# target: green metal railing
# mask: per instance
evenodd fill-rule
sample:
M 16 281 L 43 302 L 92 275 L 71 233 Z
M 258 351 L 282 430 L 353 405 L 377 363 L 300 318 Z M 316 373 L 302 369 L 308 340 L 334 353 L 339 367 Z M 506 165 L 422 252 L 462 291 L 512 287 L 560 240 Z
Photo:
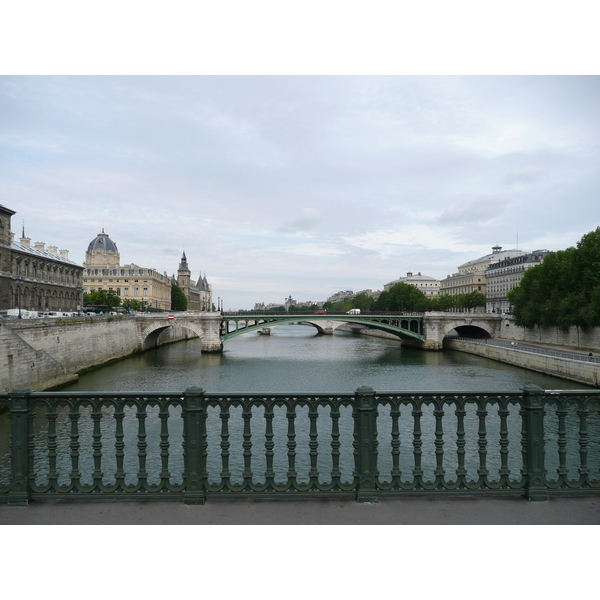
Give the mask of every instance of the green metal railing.
M 29 501 L 49 498 L 98 499 L 102 498 L 180 499 L 189 504 L 202 504 L 210 497 L 272 498 L 347 497 L 371 503 L 380 497 L 402 495 L 518 495 L 533 500 L 546 500 L 549 494 L 600 494 L 600 390 L 555 391 L 530 386 L 516 393 L 408 392 L 377 393 L 365 386 L 349 394 L 214 394 L 195 388 L 169 393 L 33 392 L 22 387 L 0 395 L 0 499 L 12 505 L 26 505 Z

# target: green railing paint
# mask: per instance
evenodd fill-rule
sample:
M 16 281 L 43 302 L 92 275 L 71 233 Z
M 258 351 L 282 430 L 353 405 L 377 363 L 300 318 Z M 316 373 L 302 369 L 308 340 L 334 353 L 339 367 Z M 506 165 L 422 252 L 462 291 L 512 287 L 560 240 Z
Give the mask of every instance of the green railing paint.
M 190 387 L 183 392 L 33 392 L 23 387 L 0 395 L 0 431 L 11 438 L 0 442 L 0 499 L 15 507 L 46 498 L 96 499 L 179 499 L 188 504 L 202 504 L 210 497 L 271 498 L 350 497 L 362 502 L 375 502 L 379 497 L 403 495 L 516 495 L 538 502 L 557 494 L 600 494 L 600 390 L 543 390 L 532 385 L 519 392 L 376 392 L 364 386 L 351 393 L 327 394 L 217 394 Z

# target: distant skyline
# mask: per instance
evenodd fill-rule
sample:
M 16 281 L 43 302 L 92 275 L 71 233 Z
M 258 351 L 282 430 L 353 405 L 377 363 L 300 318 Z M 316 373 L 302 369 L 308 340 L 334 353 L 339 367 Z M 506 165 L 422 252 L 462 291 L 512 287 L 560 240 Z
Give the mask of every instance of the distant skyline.
M 324 300 L 339 290 L 382 289 L 384 284 L 413 272 L 443 279 L 463 263 L 489 253 L 495 244 L 507 248 L 560 250 L 572 245 L 600 224 L 599 171 L 600 77 L 594 76 L 66 76 L 0 76 L 0 203 L 15 211 L 12 230 L 20 237 L 23 220 L 28 238 L 70 250 L 69 258 L 82 264 L 88 244 L 103 228 L 119 247 L 122 264 L 130 262 L 174 274 L 184 249 L 195 280 L 204 273 L 227 309 L 252 308 L 256 302 L 281 303 L 290 295 L 300 302 Z

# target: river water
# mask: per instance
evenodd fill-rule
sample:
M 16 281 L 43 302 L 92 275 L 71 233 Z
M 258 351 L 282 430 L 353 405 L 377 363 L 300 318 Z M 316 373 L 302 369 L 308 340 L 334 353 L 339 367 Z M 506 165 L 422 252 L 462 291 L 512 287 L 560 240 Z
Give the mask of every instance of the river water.
M 582 385 L 465 353 L 454 351 L 429 352 L 403 347 L 398 341 L 337 331 L 332 335 L 318 335 L 311 326 L 283 325 L 273 329 L 270 336 L 251 333 L 226 340 L 222 354 L 202 354 L 200 340 L 180 342 L 135 356 L 82 375 L 78 382 L 63 387 L 64 391 L 182 391 L 191 386 L 198 386 L 211 393 L 290 393 L 348 393 L 362 386 L 371 386 L 376 392 L 397 391 L 441 391 L 516 392 L 529 383 L 548 389 L 583 389 Z M 212 481 L 217 481 L 220 468 L 220 417 L 209 412 L 207 429 L 210 445 L 208 463 Z M 232 411 L 231 428 L 231 468 L 233 480 L 241 480 L 243 465 L 241 416 Z M 160 469 L 158 408 L 148 411 L 148 468 L 156 474 Z M 125 417 L 128 481 L 134 482 L 137 465 L 136 442 L 137 420 L 133 408 Z M 69 451 L 69 420 L 66 412 L 58 418 L 61 483 L 67 483 L 70 466 Z M 275 414 L 275 469 L 284 479 L 286 467 L 286 417 Z M 346 451 L 341 466 L 345 481 L 351 479 L 353 426 L 349 410 L 340 421 L 341 441 Z M 81 422 L 81 467 L 89 480 L 92 467 L 91 442 L 91 419 L 83 408 Z M 520 418 L 515 407 L 509 418 L 511 471 L 518 477 L 520 466 Z M 306 450 L 298 455 L 299 478 L 308 473 L 308 415 L 299 410 L 297 421 L 298 446 Z M 42 483 L 47 470 L 45 418 L 41 413 L 34 421 L 36 441 L 40 448 L 35 459 Z M 474 408 L 467 416 L 469 471 L 476 478 L 477 459 L 477 419 Z M 9 467 L 7 415 L 0 415 L 0 483 L 6 482 Z M 423 456 L 426 476 L 432 477 L 435 464 L 433 453 L 433 416 L 426 411 L 423 418 L 424 440 L 430 439 L 431 452 Z M 577 461 L 577 420 L 575 413 L 569 418 L 571 458 L 570 470 L 576 477 Z M 390 420 L 383 410 L 378 421 L 381 443 L 390 445 Z M 168 465 L 176 481 L 181 475 L 183 465 L 181 453 L 174 449 Z M 171 409 L 170 434 L 175 439 L 181 435 L 180 409 Z M 264 420 L 253 418 L 253 438 L 264 439 Z M 253 454 L 253 472 L 264 473 L 264 455 Z M 410 418 L 402 423 L 402 435 L 410 446 L 412 424 Z M 488 466 L 498 469 L 500 458 L 496 442 L 496 453 L 490 453 Z M 597 416 L 589 424 L 593 444 L 600 428 Z M 104 473 L 114 473 L 114 459 L 109 456 L 103 462 Z M 449 421 L 447 443 L 452 446 L 455 441 L 455 424 Z M 412 453 L 403 454 L 403 471 L 411 472 Z M 448 454 L 446 467 L 452 472 L 456 467 L 456 455 Z M 107 414 L 107 445 L 114 428 Z M 555 470 L 557 459 L 556 448 L 547 465 Z M 331 440 L 319 432 L 319 445 L 327 446 Z M 490 447 L 497 441 L 498 431 L 489 434 Z M 380 468 L 389 470 L 390 464 L 381 464 Z M 173 442 L 171 449 L 181 445 Z M 327 464 L 320 467 L 326 473 Z
M 394 340 L 337 332 L 332 335 L 317 335 L 315 329 L 309 326 L 283 325 L 274 328 L 270 336 L 251 333 L 226 340 L 222 354 L 202 354 L 200 340 L 191 340 L 170 345 L 127 359 L 81 376 L 79 381 L 62 389 L 66 390 L 93 391 L 131 390 L 148 391 L 181 391 L 190 386 L 199 386 L 208 392 L 350 392 L 361 386 L 369 386 L 378 391 L 420 390 L 425 391 L 459 390 L 466 391 L 517 391 L 527 384 L 535 384 L 546 389 L 574 389 L 586 386 L 472 355 L 455 351 L 429 352 L 404 347 Z

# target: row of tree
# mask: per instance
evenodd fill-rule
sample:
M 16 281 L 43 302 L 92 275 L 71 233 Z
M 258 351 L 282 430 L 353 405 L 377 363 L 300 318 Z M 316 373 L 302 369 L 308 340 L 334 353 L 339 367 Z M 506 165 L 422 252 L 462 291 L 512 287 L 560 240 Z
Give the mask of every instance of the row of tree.
M 83 300 L 84 306 L 103 306 L 108 307 L 112 310 L 122 308 L 127 311 L 140 311 L 150 307 L 148 302 L 128 298 L 123 300 L 118 296 L 114 290 L 106 290 L 93 290 L 83 295 Z M 187 310 L 187 299 L 182 289 L 177 284 L 172 284 L 171 289 L 171 310 L 178 311 L 183 311 Z
M 509 300 L 513 306 L 513 314 L 516 324 L 525 327 L 541 326 L 545 327 L 556 326 L 564 330 L 572 326 L 580 327 L 585 330 L 591 327 L 600 326 L 600 226 L 593 231 L 583 236 L 576 246 L 560 251 L 549 253 L 541 264 L 526 271 L 519 286 L 508 293 Z

